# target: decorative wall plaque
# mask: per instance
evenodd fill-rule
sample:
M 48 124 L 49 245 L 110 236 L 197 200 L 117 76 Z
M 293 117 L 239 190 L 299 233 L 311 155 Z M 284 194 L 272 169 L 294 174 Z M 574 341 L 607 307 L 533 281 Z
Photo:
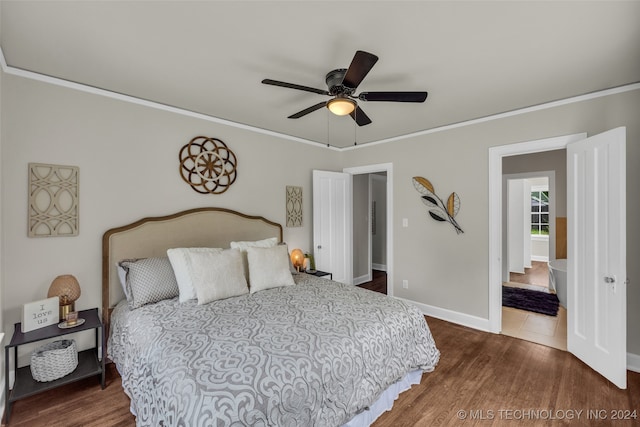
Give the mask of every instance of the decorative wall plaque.
M 79 168 L 74 166 L 68 166 L 33 163 L 29 163 L 29 202 L 28 237 L 35 237 L 76 236 L 79 231 Z
M 179 155 L 181 177 L 197 192 L 203 194 L 222 194 L 235 182 L 237 175 L 237 159 L 233 152 L 228 148 L 224 142 L 218 139 L 203 136 L 199 136 L 194 138 L 180 150 Z
M 302 187 L 292 186 L 286 186 L 286 227 L 302 227 L 302 221 L 303 217 L 302 210 Z

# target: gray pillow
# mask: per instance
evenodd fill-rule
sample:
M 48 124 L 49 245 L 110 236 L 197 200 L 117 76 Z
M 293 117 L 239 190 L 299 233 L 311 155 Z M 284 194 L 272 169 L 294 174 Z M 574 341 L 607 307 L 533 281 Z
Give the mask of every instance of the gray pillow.
M 126 270 L 126 276 L 127 300 L 131 309 L 135 309 L 147 304 L 158 302 L 162 300 L 174 298 L 179 295 L 179 290 L 175 275 L 168 257 L 158 257 L 133 260 L 123 260 L 118 264 Z

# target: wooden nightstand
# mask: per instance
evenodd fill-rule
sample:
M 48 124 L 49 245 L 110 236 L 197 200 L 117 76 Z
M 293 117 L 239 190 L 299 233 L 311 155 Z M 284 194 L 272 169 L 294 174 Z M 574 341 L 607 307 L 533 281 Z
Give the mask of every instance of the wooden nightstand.
M 315 270 L 314 272 L 306 271 L 304 272 L 307 274 L 318 277 L 324 277 L 329 276 L 329 279 L 332 280 L 332 273 L 328 272 L 321 271 L 319 270 Z
M 105 389 L 105 356 L 100 360 L 98 356 L 99 347 L 104 349 L 104 330 L 103 325 L 98 315 L 98 308 L 79 311 L 78 317 L 85 319 L 85 323 L 73 328 L 61 329 L 56 324 L 24 333 L 21 332 L 21 323 L 16 323 L 11 341 L 5 348 L 5 423 L 9 423 L 12 403 L 23 398 L 95 375 L 100 377 L 101 388 Z M 17 352 L 20 345 L 37 342 L 43 340 L 58 337 L 91 329 L 95 329 L 95 347 L 78 353 L 78 365 L 72 373 L 53 381 L 47 382 L 39 382 L 34 380 L 29 366 L 17 368 Z M 13 356 L 16 367 L 16 374 L 13 389 L 9 389 L 10 348 L 13 348 Z

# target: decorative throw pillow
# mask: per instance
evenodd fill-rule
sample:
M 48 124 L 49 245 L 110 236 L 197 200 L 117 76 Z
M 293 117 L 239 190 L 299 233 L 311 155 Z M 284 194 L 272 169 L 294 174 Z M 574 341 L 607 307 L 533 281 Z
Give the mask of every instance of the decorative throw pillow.
M 242 253 L 243 264 L 246 278 L 250 284 L 250 279 L 248 263 L 247 258 L 247 249 L 251 247 L 269 248 L 278 245 L 278 238 L 274 237 L 255 241 L 234 241 L 230 242 L 230 247 L 234 249 L 239 249 Z
M 192 299 L 196 299 L 197 297 L 193 283 L 193 278 L 191 274 L 191 268 L 189 258 L 189 254 L 194 252 L 217 253 L 221 252 L 223 248 L 172 248 L 167 250 L 167 254 L 174 271 L 176 280 L 179 288 L 179 301 L 184 302 Z
M 164 257 L 156 257 L 136 260 L 123 260 L 119 264 L 126 272 L 126 276 L 127 300 L 131 309 L 134 309 L 150 303 L 154 303 L 166 299 L 170 299 L 178 296 L 179 291 L 174 272 L 168 258 Z
M 241 252 L 237 249 L 228 249 L 217 253 L 213 252 L 190 252 L 188 255 L 190 262 L 193 282 L 199 305 L 205 304 L 213 301 L 236 296 L 248 293 L 249 289 L 244 274 Z
M 289 268 L 287 246 L 280 245 L 269 248 L 248 247 L 247 254 L 249 268 L 250 286 L 250 292 L 252 293 L 271 288 L 285 286 L 290 286 L 295 284 Z

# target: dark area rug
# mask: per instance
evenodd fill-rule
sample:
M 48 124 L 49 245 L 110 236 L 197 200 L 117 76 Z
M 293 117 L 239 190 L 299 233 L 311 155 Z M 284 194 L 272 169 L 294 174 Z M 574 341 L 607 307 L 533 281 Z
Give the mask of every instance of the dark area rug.
M 552 316 L 557 316 L 559 305 L 559 300 L 555 294 L 507 286 L 502 286 L 502 305 L 508 307 L 539 313 Z

